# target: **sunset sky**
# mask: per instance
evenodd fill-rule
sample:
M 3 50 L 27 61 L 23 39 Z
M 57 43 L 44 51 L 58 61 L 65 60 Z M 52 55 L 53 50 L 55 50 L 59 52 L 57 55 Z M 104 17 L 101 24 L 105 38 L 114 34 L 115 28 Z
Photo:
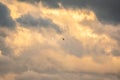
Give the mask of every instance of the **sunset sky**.
M 0 0 L 0 80 L 120 80 L 120 0 Z

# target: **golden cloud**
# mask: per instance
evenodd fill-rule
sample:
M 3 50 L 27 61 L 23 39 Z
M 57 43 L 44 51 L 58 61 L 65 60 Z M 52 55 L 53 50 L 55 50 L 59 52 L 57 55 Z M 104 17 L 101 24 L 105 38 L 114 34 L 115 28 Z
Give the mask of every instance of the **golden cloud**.
M 20 57 L 24 54 L 26 54 L 26 56 L 31 56 L 29 60 L 33 63 L 28 63 L 28 68 L 30 65 L 31 69 L 32 69 L 36 68 L 41 70 L 45 70 L 51 68 L 57 69 L 59 71 L 81 72 L 102 73 L 100 74 L 108 73 L 112 73 L 116 74 L 120 72 L 120 57 L 113 56 L 112 53 L 113 49 L 118 47 L 117 41 L 113 39 L 106 34 L 98 34 L 93 31 L 96 29 L 91 28 L 91 25 L 85 25 L 81 22 L 87 23 L 92 21 L 96 26 L 94 28 L 101 25 L 104 26 L 97 19 L 93 11 L 82 9 L 75 9 L 77 10 L 71 9 L 67 9 L 63 7 L 56 9 L 51 8 L 44 6 L 40 3 L 35 6 L 30 4 L 23 3 L 19 3 L 16 1 L 9 1 L 5 0 L 1 2 L 5 3 L 8 6 L 11 11 L 11 16 L 15 19 L 19 18 L 21 15 L 30 14 L 34 16 L 35 17 L 41 17 L 49 19 L 59 27 L 63 32 L 60 34 L 57 33 L 51 28 L 46 29 L 44 26 L 41 28 L 32 28 L 21 26 L 16 20 L 17 25 L 16 26 L 16 31 L 10 31 L 8 36 L 5 39 L 7 46 L 9 46 L 13 51 L 15 56 Z M 62 47 L 61 42 L 63 45 L 65 41 L 61 40 L 61 37 L 67 37 L 65 36 L 70 37 L 69 36 L 79 41 L 85 50 L 84 56 L 80 57 L 81 56 L 77 56 L 73 53 L 68 52 Z M 98 62 L 97 59 L 101 61 L 102 61 L 102 63 Z M 1 51 L 0 51 L 0 57 L 1 55 Z M 28 55 L 31 54 L 33 55 Z

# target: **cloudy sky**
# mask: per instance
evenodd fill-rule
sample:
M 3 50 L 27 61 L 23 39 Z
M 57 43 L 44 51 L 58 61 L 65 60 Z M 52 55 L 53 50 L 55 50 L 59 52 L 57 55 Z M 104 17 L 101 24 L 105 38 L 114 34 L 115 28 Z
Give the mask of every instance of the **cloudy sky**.
M 120 0 L 0 0 L 0 80 L 120 80 Z

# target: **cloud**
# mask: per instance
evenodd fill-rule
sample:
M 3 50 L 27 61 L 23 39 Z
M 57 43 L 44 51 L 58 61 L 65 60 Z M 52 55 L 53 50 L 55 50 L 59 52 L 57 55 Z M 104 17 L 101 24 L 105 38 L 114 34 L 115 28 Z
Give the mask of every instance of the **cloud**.
M 68 0 L 62 0 L 58 1 L 57 3 L 57 0 L 55 4 L 60 3 L 62 3 L 64 7 L 65 6 L 72 7 L 81 8 L 85 8 L 90 9 L 94 11 L 97 17 L 100 21 L 104 23 L 108 23 L 119 24 L 120 22 L 120 18 L 119 13 L 120 15 L 119 6 L 120 8 L 119 1 L 119 0 L 112 1 L 112 0 L 101 1 L 91 0 L 93 1 L 86 0 L 88 1 L 80 0 L 82 1 L 76 0 L 73 1 L 73 0 L 66 1 Z M 50 4 L 49 1 L 50 0 L 42 0 L 48 4 L 48 5 L 53 5 L 54 2 L 53 0 L 53 3 Z
M 12 67 L 13 66 L 9 66 L 14 64 L 12 62 L 9 58 L 2 56 L 2 54 L 0 54 L 0 65 L 1 63 L 0 70 L 0 74 L 3 74 L 7 72 L 11 71 Z
M 43 33 L 37 32 L 37 30 L 28 29 L 28 28 L 21 27 L 19 28 L 18 28 L 17 32 L 15 32 L 11 34 L 6 38 L 6 42 L 13 51 L 13 55 L 18 58 L 14 60 L 16 61 L 15 62 L 20 64 L 22 66 L 18 68 L 23 70 L 20 71 L 26 71 L 28 67 L 31 70 L 39 72 L 46 72 L 50 73 L 61 72 L 84 72 L 99 73 L 103 74 L 104 73 L 118 73 L 119 71 L 119 65 L 116 63 L 119 62 L 119 58 L 111 56 L 106 56 L 106 54 L 100 53 L 99 54 L 91 48 L 94 48 L 94 45 L 90 47 L 91 51 L 90 53 L 86 53 L 88 50 L 89 52 L 89 46 L 88 48 L 86 47 L 92 44 L 88 43 L 87 42 L 87 46 L 82 46 L 78 48 L 76 47 L 73 48 L 75 49 L 71 49 L 72 45 L 77 45 L 78 42 L 76 40 L 69 38 L 68 41 L 66 37 L 67 42 L 65 42 L 62 40 L 61 40 L 55 36 L 56 39 L 52 40 L 47 36 L 40 35 Z M 101 50 L 101 45 L 96 47 L 97 51 L 100 52 Z M 80 51 L 83 47 L 86 51 L 82 52 L 79 51 L 80 48 Z M 109 65 L 111 65 L 113 62 L 114 64 L 115 65 L 111 66 Z M 81 57 L 79 57 L 79 55 L 84 55 Z M 52 35 L 48 35 L 51 37 L 52 37 Z M 65 44 L 66 45 L 61 45 L 61 44 Z M 77 54 L 76 51 L 76 50 L 78 50 Z M 109 68 L 105 67 L 108 66 L 109 66 Z M 103 69 L 103 71 L 99 70 L 102 69 Z M 81 65 L 85 65 L 84 67 Z M 85 56 L 88 55 L 89 57 Z M 48 31 L 47 35 L 49 33 Z M 106 43 L 107 42 L 103 43 L 106 44 Z M 68 45 L 72 44 L 71 45 L 71 46 Z M 66 50 L 67 48 L 68 52 Z M 58 36 L 60 35 L 59 33 Z M 72 61 L 73 63 L 70 62 Z M 100 51 L 99 49 L 100 47 Z M 94 57 L 95 55 L 95 59 Z
M 6 27 L 10 28 L 15 27 L 15 23 L 11 16 L 10 15 L 10 11 L 7 7 L 7 6 L 2 3 L 0 3 L 0 27 Z
M 0 79 L 1 80 L 6 80 L 10 79 L 11 80 L 15 80 L 15 78 L 16 74 L 12 73 L 9 73 L 3 76 L 1 74 Z
M 35 2 L 40 2 L 42 0 L 19 0 L 17 1 L 21 1 L 25 2 L 23 1 L 32 3 Z
M 65 40 L 62 42 L 61 40 L 61 45 L 63 49 L 71 54 L 73 54 L 80 57 L 80 56 L 84 56 L 82 55 L 86 54 L 82 44 L 80 41 L 72 37 L 66 36 L 65 35 Z M 74 46 L 74 47 L 73 48 L 73 46 Z
M 82 79 L 83 80 L 92 80 L 101 79 L 104 80 L 102 79 L 107 80 L 114 80 L 112 79 L 116 80 L 120 80 L 117 78 L 115 77 L 117 76 L 111 75 L 113 76 L 107 75 L 103 75 L 95 74 L 91 74 L 79 73 L 73 74 L 75 73 L 59 73 L 53 74 L 39 73 L 32 71 L 27 71 L 29 72 L 25 72 L 20 75 L 15 77 L 16 80 L 27 80 L 25 79 L 34 80 L 32 79 L 39 80 L 57 80 L 55 79 L 59 80 L 63 79 L 61 80 L 74 80 L 74 79 L 78 80 Z
M 7 45 L 5 40 L 9 33 L 9 30 L 5 29 L 4 29 L 0 27 L 0 50 L 2 51 L 2 55 L 11 55 L 12 53 L 12 52 L 11 48 Z M 11 30 L 11 29 L 10 28 L 10 30 Z
M 37 18 L 36 18 L 29 14 L 25 14 L 27 15 L 22 15 L 21 17 L 17 19 L 17 23 L 18 21 L 22 26 L 31 27 L 42 27 L 46 28 L 50 27 L 56 30 L 58 33 L 61 32 L 60 28 L 55 24 L 51 21 L 53 20 L 47 19 L 45 17 L 45 19 L 41 17 Z
M 50 43 L 46 43 L 46 40 L 48 40 L 48 37 L 44 36 L 41 36 L 41 33 L 35 31 L 29 30 L 31 29 L 24 30 L 24 28 L 20 29 L 18 29 L 19 32 L 14 35 L 8 37 L 8 42 L 7 42 L 14 51 L 14 55 L 17 56 L 20 64 L 27 67 L 31 70 L 39 72 L 46 72 L 50 73 L 61 72 L 77 72 L 75 73 L 82 72 L 98 73 L 100 74 L 109 73 L 113 73 L 118 74 L 119 72 L 119 65 L 116 63 L 119 63 L 119 56 L 118 58 L 113 56 L 106 56 L 106 55 L 102 53 L 98 53 L 100 54 L 98 56 L 97 53 L 92 50 L 91 51 L 92 54 L 86 54 L 82 52 L 79 54 L 83 54 L 85 56 L 81 57 L 78 56 L 74 53 L 77 51 L 73 51 L 71 55 L 69 50 L 69 52 L 66 52 L 64 49 L 66 49 L 67 46 L 62 49 L 59 43 L 55 40 L 50 40 Z M 99 47 L 101 50 L 101 46 L 95 48 L 98 49 L 98 52 L 101 52 L 99 51 Z M 90 49 L 88 48 L 82 47 L 86 50 Z M 94 55 L 97 58 L 95 59 L 94 60 Z M 89 42 L 88 46 L 91 45 Z M 21 42 L 17 42 L 20 40 L 21 40 Z M 61 44 L 64 44 L 65 43 L 62 41 L 60 41 L 64 43 Z M 73 45 L 75 44 L 71 43 L 69 43 Z M 107 67 L 108 65 L 109 67 L 109 68 Z M 75 43 L 74 40 L 73 42 Z M 80 46 L 79 48 L 81 49 Z M 88 55 L 88 57 L 86 56 Z M 25 70 L 27 70 L 26 68 Z M 30 36 L 27 36 L 28 35 Z M 101 62 L 98 62 L 99 61 Z
M 59 3 L 61 3 L 64 7 L 71 8 L 69 7 L 74 8 L 84 8 L 93 10 L 97 17 L 102 23 L 113 24 L 119 24 L 120 22 L 120 18 L 119 13 L 120 15 L 119 7 L 120 7 L 119 3 L 120 1 L 118 0 L 113 1 L 111 0 L 101 1 L 91 0 L 93 1 L 85 0 L 73 0 L 75 1 L 71 0 L 56 0 L 58 1 L 54 0 L 33 0 L 35 1 L 31 0 L 19 0 L 22 1 L 28 2 L 32 3 L 35 2 L 37 3 L 41 1 L 42 2 L 46 5 L 51 7 L 58 8 L 59 8 L 58 2 Z
M 73 49 L 69 49 L 70 51 L 73 50 L 77 52 L 77 50 L 80 52 L 81 52 L 81 50 L 85 53 L 82 54 L 93 54 L 95 53 L 97 55 L 102 54 L 104 55 L 111 54 L 111 51 L 115 50 L 113 49 L 119 50 L 116 48 L 119 48 L 119 39 L 117 39 L 119 34 L 119 27 L 115 27 L 111 25 L 105 25 L 100 23 L 96 18 L 96 17 L 93 12 L 84 10 L 85 9 L 81 10 L 63 9 L 65 8 L 59 9 L 47 9 L 47 8 L 41 11 L 45 14 L 44 15 L 51 19 L 58 25 L 62 28 L 62 26 L 65 30 L 65 33 L 67 33 L 63 36 L 66 38 L 64 42 L 65 42 L 63 46 L 67 46 L 66 50 L 69 50 L 67 48 L 73 47 L 74 44 L 78 44 L 77 47 L 79 46 L 81 49 L 81 46 L 84 47 L 80 50 L 80 49 L 75 50 L 77 49 L 71 48 Z M 71 43 L 73 43 L 73 39 L 76 43 L 72 44 Z M 117 36 L 116 37 L 116 38 L 113 37 Z M 51 14 L 50 16 L 48 15 Z M 70 47 L 70 43 L 71 45 Z M 61 12 L 63 13 L 60 13 Z M 62 16 L 59 16 L 60 15 Z M 76 41 L 75 40 L 76 38 Z M 107 45 L 104 45 L 105 44 Z
M 45 80 L 80 80 L 80 79 L 85 80 L 119 80 L 120 68 L 119 62 L 120 64 L 119 47 L 120 49 L 119 42 L 119 29 L 120 31 L 119 25 L 114 25 L 108 24 L 110 25 L 101 24 L 100 22 L 93 11 L 89 9 L 79 8 L 73 9 L 66 3 L 68 2 L 64 3 L 61 2 L 63 6 L 59 8 L 52 8 L 44 6 L 40 1 L 40 4 L 35 5 L 14 1 L 1 0 L 12 12 L 10 16 L 16 20 L 16 26 L 15 30 L 11 30 L 4 28 L 0 28 L 0 72 L 0 80 L 7 80 L 11 78 L 11 80 L 24 80 L 28 79 Z M 63 30 L 61 34 L 58 33 L 59 30 Z M 76 6 L 77 5 L 72 5 L 73 0 L 72 2 L 71 0 L 70 2 L 72 6 Z M 63 8 L 65 7 L 64 4 L 66 4 L 68 8 Z M 84 3 L 81 7 L 86 5 Z M 57 0 L 55 3 L 56 4 Z
M 20 63 L 19 60 L 15 59 L 11 56 L 2 55 L 2 51 L 1 50 L 0 57 L 0 65 L 1 63 L 0 68 L 0 75 L 2 76 L 7 74 L 12 73 L 16 74 L 17 72 L 17 74 L 27 70 L 27 67 L 22 64 L 24 63 Z M 18 68 L 19 68 L 19 69 L 18 70 Z

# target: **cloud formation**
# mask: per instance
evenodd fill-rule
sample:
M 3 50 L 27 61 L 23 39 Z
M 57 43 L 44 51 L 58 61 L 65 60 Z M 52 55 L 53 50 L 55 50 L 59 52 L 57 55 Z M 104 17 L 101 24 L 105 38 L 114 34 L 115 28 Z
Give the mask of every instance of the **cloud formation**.
M 6 6 L 2 3 L 0 3 L 0 27 L 14 27 L 15 26 L 15 22 L 14 21 L 10 15 L 10 10 L 6 7 L 8 6 Z
M 58 1 L 53 0 L 50 4 L 46 4 L 50 1 L 44 0 L 38 0 L 39 3 L 33 3 L 36 5 L 30 5 L 36 0 L 29 0 L 31 4 L 26 3 L 29 1 L 24 3 L 17 0 L 12 1 L 4 0 L 0 0 L 3 5 L 9 7 L 2 10 L 6 10 L 12 13 L 8 16 L 15 20 L 14 21 L 16 25 L 13 30 L 7 28 L 3 28 L 0 24 L 0 80 L 9 80 L 7 79 L 16 80 L 27 80 L 25 79 L 34 80 L 32 79 L 39 80 L 81 80 L 120 80 L 120 48 L 119 33 L 120 29 L 119 25 L 103 24 L 100 22 L 96 13 L 89 5 L 94 4 L 88 1 L 82 1 L 86 4 L 79 3 L 75 0 L 75 2 L 70 0 L 69 2 L 60 0 L 59 1 L 63 5 L 59 4 L 59 8 L 55 8 Z M 78 3 L 75 5 L 76 1 Z M 48 7 L 48 5 L 53 7 Z M 77 4 L 81 4 L 81 6 Z M 88 6 L 85 5 L 88 4 Z
M 48 28 L 49 27 L 54 28 L 57 32 L 61 32 L 61 31 L 57 25 L 53 23 L 50 19 L 45 19 L 41 17 L 37 18 L 33 17 L 32 15 L 26 14 L 27 15 L 22 15 L 21 17 L 17 19 L 17 23 L 18 21 L 22 26 L 31 27 L 39 27 L 37 28 L 42 27 L 47 27 Z
M 56 0 L 58 1 L 54 0 L 18 0 L 21 1 L 25 2 L 34 3 L 43 2 L 45 5 L 56 8 L 59 8 L 59 3 L 60 3 L 65 7 L 70 8 L 68 7 L 75 8 L 81 8 L 90 9 L 94 11 L 97 17 L 102 23 L 113 24 L 119 24 L 120 22 L 120 18 L 119 13 L 120 15 L 119 7 L 120 7 L 119 3 L 120 1 L 118 0 L 113 1 L 111 0 L 102 1 L 100 0 L 95 1 L 97 0 L 88 1 L 90 0 L 73 0 L 75 1 L 71 0 Z

